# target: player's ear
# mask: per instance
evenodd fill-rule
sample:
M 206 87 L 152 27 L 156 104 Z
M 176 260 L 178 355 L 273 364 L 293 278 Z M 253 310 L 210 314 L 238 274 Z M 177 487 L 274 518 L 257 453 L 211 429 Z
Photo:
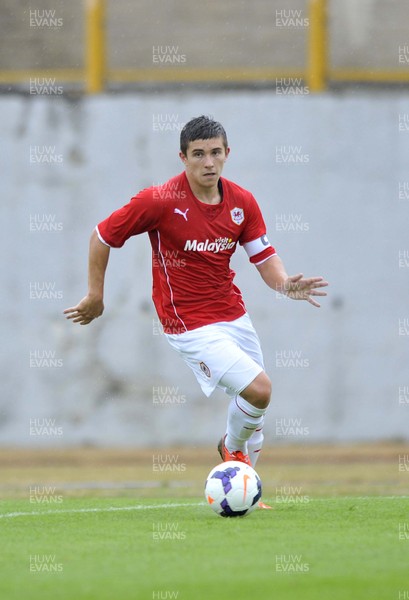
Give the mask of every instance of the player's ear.
M 183 153 L 181 150 L 179 153 L 179 156 L 183 163 L 186 163 L 187 159 L 187 158 Z
M 227 147 L 225 150 L 225 159 L 226 161 L 230 152 L 230 147 Z

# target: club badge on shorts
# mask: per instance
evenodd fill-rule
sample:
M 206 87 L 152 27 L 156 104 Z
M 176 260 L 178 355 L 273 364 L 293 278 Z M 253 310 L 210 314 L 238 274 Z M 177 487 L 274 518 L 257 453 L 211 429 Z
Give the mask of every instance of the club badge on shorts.
M 211 377 L 211 373 L 209 368 L 204 362 L 200 362 L 200 368 L 205 375 L 209 378 Z
M 244 209 L 235 207 L 230 211 L 232 220 L 235 224 L 240 225 L 241 225 L 244 220 Z

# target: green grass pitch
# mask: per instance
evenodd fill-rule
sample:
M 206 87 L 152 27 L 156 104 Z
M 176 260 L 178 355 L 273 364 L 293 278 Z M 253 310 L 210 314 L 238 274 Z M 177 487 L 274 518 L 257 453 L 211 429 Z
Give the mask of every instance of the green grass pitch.
M 151 499 L 109 498 L 66 498 L 60 506 L 36 506 L 25 500 L 5 500 L 0 503 L 0 597 L 4 600 L 92 600 L 170 599 L 187 600 L 231 599 L 288 600 L 393 600 L 409 596 L 409 530 L 408 497 L 374 497 L 313 498 L 304 503 L 274 504 L 274 511 L 258 510 L 245 518 L 225 519 L 217 516 L 198 498 Z

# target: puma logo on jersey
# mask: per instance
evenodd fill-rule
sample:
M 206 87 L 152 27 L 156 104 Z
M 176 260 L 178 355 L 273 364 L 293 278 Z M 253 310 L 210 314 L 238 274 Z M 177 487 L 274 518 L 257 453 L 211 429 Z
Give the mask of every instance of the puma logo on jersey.
M 177 208 L 175 208 L 174 211 L 175 214 L 179 214 L 183 216 L 186 221 L 188 221 L 187 217 L 187 213 L 189 210 L 189 208 L 186 209 L 185 212 L 184 212 Z

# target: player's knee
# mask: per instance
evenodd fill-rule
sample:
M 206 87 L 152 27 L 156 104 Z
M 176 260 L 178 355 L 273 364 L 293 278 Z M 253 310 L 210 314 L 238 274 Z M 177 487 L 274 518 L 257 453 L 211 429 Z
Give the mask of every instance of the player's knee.
M 247 401 L 257 408 L 263 409 L 268 407 L 270 401 L 272 388 L 270 378 L 263 372 L 256 377 L 253 381 L 241 394 Z
M 271 397 L 272 387 L 270 379 L 266 376 L 260 387 L 258 398 L 258 402 L 255 406 L 259 408 L 267 408 L 270 402 Z

